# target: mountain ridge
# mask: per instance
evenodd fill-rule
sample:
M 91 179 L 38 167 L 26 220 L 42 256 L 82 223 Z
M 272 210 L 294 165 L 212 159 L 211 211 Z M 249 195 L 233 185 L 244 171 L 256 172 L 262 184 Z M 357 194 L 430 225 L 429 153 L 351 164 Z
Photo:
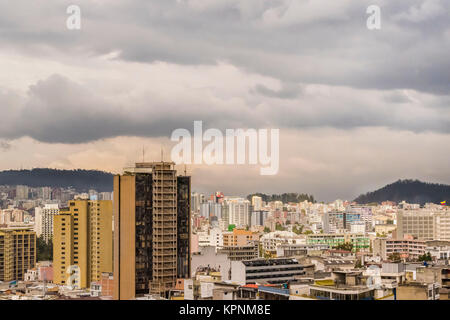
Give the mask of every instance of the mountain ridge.
M 93 188 L 99 192 L 112 192 L 113 188 L 113 174 L 108 172 L 96 170 L 88 170 L 80 169 L 70 170 L 43 168 L 35 168 L 30 170 L 10 170 L 0 171 L 0 185 L 26 185 L 30 187 L 42 187 L 65 188 L 72 187 L 79 191 L 86 191 Z
M 434 203 L 438 204 L 442 201 L 446 201 L 450 204 L 450 185 L 424 182 L 416 179 L 400 179 L 395 182 L 388 184 L 381 188 L 358 196 L 354 201 L 361 204 L 374 203 L 380 203 L 386 201 L 402 202 L 403 200 L 409 203 L 417 203 L 423 205 L 426 203 Z

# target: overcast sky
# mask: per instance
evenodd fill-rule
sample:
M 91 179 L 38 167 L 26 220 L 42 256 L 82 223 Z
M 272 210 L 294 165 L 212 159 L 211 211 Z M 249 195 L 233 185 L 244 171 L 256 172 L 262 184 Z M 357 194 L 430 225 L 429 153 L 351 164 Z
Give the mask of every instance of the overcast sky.
M 203 192 L 222 191 L 229 195 L 244 195 L 254 192 L 278 193 L 287 192 L 312 193 L 318 200 L 350 199 L 401 178 L 416 178 L 430 182 L 450 183 L 450 2 L 446 0 L 244 0 L 65 0 L 0 1 L 0 169 L 41 167 L 98 169 L 116 172 L 142 158 L 142 149 L 145 145 L 145 160 L 160 160 L 161 146 L 168 161 L 172 145 L 170 135 L 174 129 L 185 128 L 193 132 L 193 120 L 202 120 L 205 128 L 280 128 L 280 171 L 274 176 L 259 176 L 259 166 L 192 166 L 187 169 L 193 176 L 193 189 Z M 81 30 L 66 29 L 67 7 L 73 3 L 81 7 Z M 381 7 L 381 30 L 368 30 L 366 8 L 373 3 Z

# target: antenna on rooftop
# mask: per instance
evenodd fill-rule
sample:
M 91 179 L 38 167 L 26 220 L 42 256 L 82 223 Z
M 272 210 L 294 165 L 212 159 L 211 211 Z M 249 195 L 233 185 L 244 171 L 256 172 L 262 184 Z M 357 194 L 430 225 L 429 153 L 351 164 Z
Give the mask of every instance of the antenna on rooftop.
M 145 148 L 143 145 L 142 152 L 142 162 L 145 162 Z
M 161 144 L 161 162 L 163 162 L 163 147 Z

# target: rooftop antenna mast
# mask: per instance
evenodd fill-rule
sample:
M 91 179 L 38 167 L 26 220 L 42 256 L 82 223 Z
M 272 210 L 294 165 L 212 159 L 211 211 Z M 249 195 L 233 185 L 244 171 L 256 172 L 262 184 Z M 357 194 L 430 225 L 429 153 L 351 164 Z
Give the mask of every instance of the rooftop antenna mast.
M 143 145 L 142 154 L 142 162 L 145 162 L 145 148 Z
M 161 144 L 161 162 L 163 162 L 163 147 Z

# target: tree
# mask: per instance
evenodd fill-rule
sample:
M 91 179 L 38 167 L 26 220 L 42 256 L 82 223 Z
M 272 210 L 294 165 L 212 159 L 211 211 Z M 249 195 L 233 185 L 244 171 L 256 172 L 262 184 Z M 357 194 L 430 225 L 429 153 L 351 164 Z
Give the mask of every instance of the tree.
M 48 260 L 52 261 L 53 259 L 53 244 L 51 239 L 47 244 L 44 240 L 42 234 L 41 236 L 37 238 L 36 246 L 37 256 L 37 261 L 48 261 Z
M 428 262 L 432 261 L 433 259 L 430 253 L 430 252 L 427 253 L 418 257 L 418 261 L 425 262 L 425 261 Z
M 264 232 L 265 233 L 269 233 L 271 231 L 268 227 L 264 227 L 263 233 Z
M 298 229 L 296 224 L 295 226 L 294 224 L 294 227 L 292 229 L 293 232 L 297 234 L 302 234 L 303 229 L 303 225 L 300 225 Z
M 396 252 L 392 253 L 392 254 L 388 256 L 388 260 L 392 261 L 393 262 L 399 262 L 401 261 L 401 257 L 399 253 L 397 252 Z
M 279 231 L 284 231 L 285 229 L 281 224 L 277 223 L 275 229 Z
M 352 251 L 353 247 L 353 244 L 351 243 L 341 243 L 334 247 L 335 249 L 348 251 Z
M 358 269 L 363 267 L 362 263 L 360 259 L 357 259 L 355 264 L 355 268 Z

